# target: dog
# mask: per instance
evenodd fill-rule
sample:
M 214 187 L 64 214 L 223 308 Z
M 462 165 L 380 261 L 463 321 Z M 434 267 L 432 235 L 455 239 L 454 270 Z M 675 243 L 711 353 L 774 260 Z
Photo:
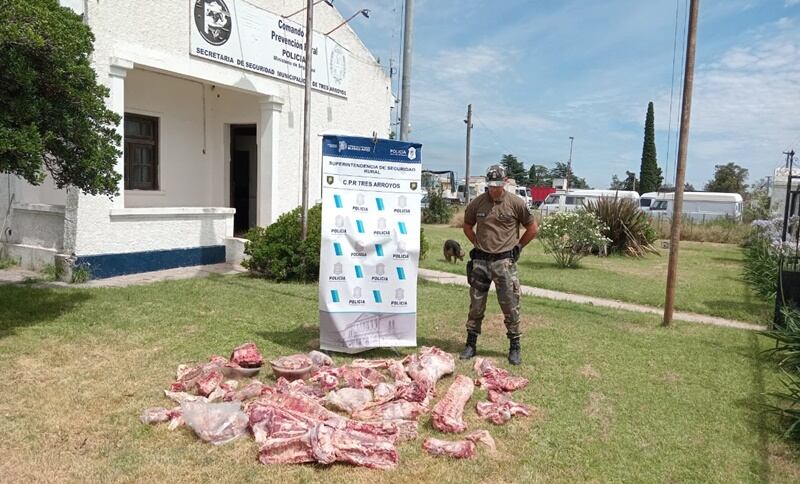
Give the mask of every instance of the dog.
M 447 262 L 454 263 L 458 260 L 463 262 L 463 260 L 465 253 L 458 242 L 454 240 L 447 240 L 444 244 L 443 249 L 443 253 L 445 258 Z

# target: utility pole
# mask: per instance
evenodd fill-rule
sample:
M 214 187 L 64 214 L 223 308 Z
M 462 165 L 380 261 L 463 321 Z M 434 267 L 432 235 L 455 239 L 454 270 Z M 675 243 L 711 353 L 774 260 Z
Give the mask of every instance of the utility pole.
M 313 20 L 314 4 L 313 0 L 307 0 L 306 15 L 305 70 L 304 110 L 303 133 L 302 164 L 302 226 L 301 239 L 305 240 L 307 235 L 308 227 L 308 206 L 309 172 L 310 131 L 311 97 L 312 75 L 312 58 Z
M 677 279 L 677 273 L 684 189 L 685 185 L 685 174 L 688 143 L 693 85 L 699 0 L 691 0 L 690 5 L 688 33 L 687 38 L 682 107 L 674 200 L 673 220 L 671 230 L 670 247 L 664 315 L 662 325 L 666 327 L 670 326 L 672 322 Z
M 466 133 L 466 158 L 464 195 L 465 205 L 468 205 L 470 201 L 470 179 L 471 148 L 470 147 L 471 143 L 472 117 L 472 105 L 468 104 L 467 119 L 463 121 L 467 124 Z
M 405 0 L 404 30 L 403 37 L 402 78 L 401 105 L 400 118 L 400 140 L 408 140 L 410 128 L 410 103 L 412 55 L 413 21 L 413 0 Z

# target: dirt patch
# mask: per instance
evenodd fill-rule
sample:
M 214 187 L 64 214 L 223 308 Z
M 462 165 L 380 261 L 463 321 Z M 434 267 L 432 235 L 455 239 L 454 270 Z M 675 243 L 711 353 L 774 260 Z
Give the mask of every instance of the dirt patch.
M 600 439 L 604 442 L 608 442 L 610 435 L 613 416 L 613 407 L 605 395 L 599 392 L 591 392 L 584 410 L 585 415 L 598 423 L 600 427 Z
M 793 451 L 786 445 L 782 443 L 773 443 L 768 446 L 769 458 L 768 456 L 769 465 L 772 474 L 783 476 L 791 477 L 794 482 L 800 482 L 800 462 L 798 462 L 798 455 L 797 451 Z
M 600 373 L 589 364 L 587 364 L 579 369 L 579 375 L 587 379 L 600 379 L 601 377 Z
M 680 381 L 681 379 L 681 375 L 675 372 L 669 371 L 661 375 L 661 380 L 662 380 L 667 383 L 676 383 Z

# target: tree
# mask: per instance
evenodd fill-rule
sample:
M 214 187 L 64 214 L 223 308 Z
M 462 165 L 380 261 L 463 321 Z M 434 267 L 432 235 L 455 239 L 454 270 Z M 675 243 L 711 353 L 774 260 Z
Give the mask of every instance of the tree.
M 636 189 L 638 183 L 635 172 L 631 172 L 626 170 L 626 177 L 624 180 L 620 180 L 616 174 L 612 176 L 612 182 L 610 188 L 612 190 L 621 190 L 632 191 Z
M 684 192 L 695 192 L 696 190 L 694 186 L 690 183 L 689 182 L 685 182 L 684 187 Z
M 532 165 L 529 171 L 528 179 L 530 184 L 537 186 L 552 186 L 552 178 L 549 171 L 546 166 L 542 165 Z
M 657 161 L 654 131 L 654 113 L 653 102 L 649 102 L 646 117 L 644 138 L 640 169 L 640 174 L 639 193 L 656 192 L 663 182 L 662 172 L 658 166 Z
M 551 179 L 562 178 L 567 178 L 568 172 L 569 172 L 567 164 L 562 162 L 556 162 L 554 168 L 550 170 L 550 175 Z M 574 172 L 569 174 L 569 187 L 579 189 L 588 189 L 589 187 L 585 179 L 575 176 Z
M 121 153 L 118 149 L 120 138 L 116 130 L 120 117 L 106 107 L 104 98 L 108 96 L 108 89 L 99 85 L 90 63 L 94 36 L 78 15 L 59 5 L 58 0 L 28 0 L 16 2 L 4 2 L 0 12 L 0 120 L 0 171 L 18 176 L 35 185 L 41 184 L 49 172 L 58 188 L 72 184 L 88 194 L 118 194 L 118 182 L 122 176 L 113 169 Z
M 738 193 L 744 195 L 748 186 L 745 182 L 748 176 L 748 170 L 732 162 L 722 165 L 716 165 L 714 177 L 705 185 L 705 191 L 718 192 Z
M 528 173 L 525 169 L 523 163 L 518 160 L 514 154 L 503 154 L 501 161 L 501 165 L 505 168 L 507 176 L 515 180 L 519 186 L 524 186 L 528 184 Z

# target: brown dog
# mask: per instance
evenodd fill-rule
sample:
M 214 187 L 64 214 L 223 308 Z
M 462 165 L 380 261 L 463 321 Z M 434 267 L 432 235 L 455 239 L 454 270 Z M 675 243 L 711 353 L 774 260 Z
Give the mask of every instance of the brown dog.
M 465 253 L 458 242 L 454 240 L 447 240 L 444 244 L 443 248 L 444 258 L 449 262 L 454 263 L 458 260 L 462 262 L 465 255 Z

